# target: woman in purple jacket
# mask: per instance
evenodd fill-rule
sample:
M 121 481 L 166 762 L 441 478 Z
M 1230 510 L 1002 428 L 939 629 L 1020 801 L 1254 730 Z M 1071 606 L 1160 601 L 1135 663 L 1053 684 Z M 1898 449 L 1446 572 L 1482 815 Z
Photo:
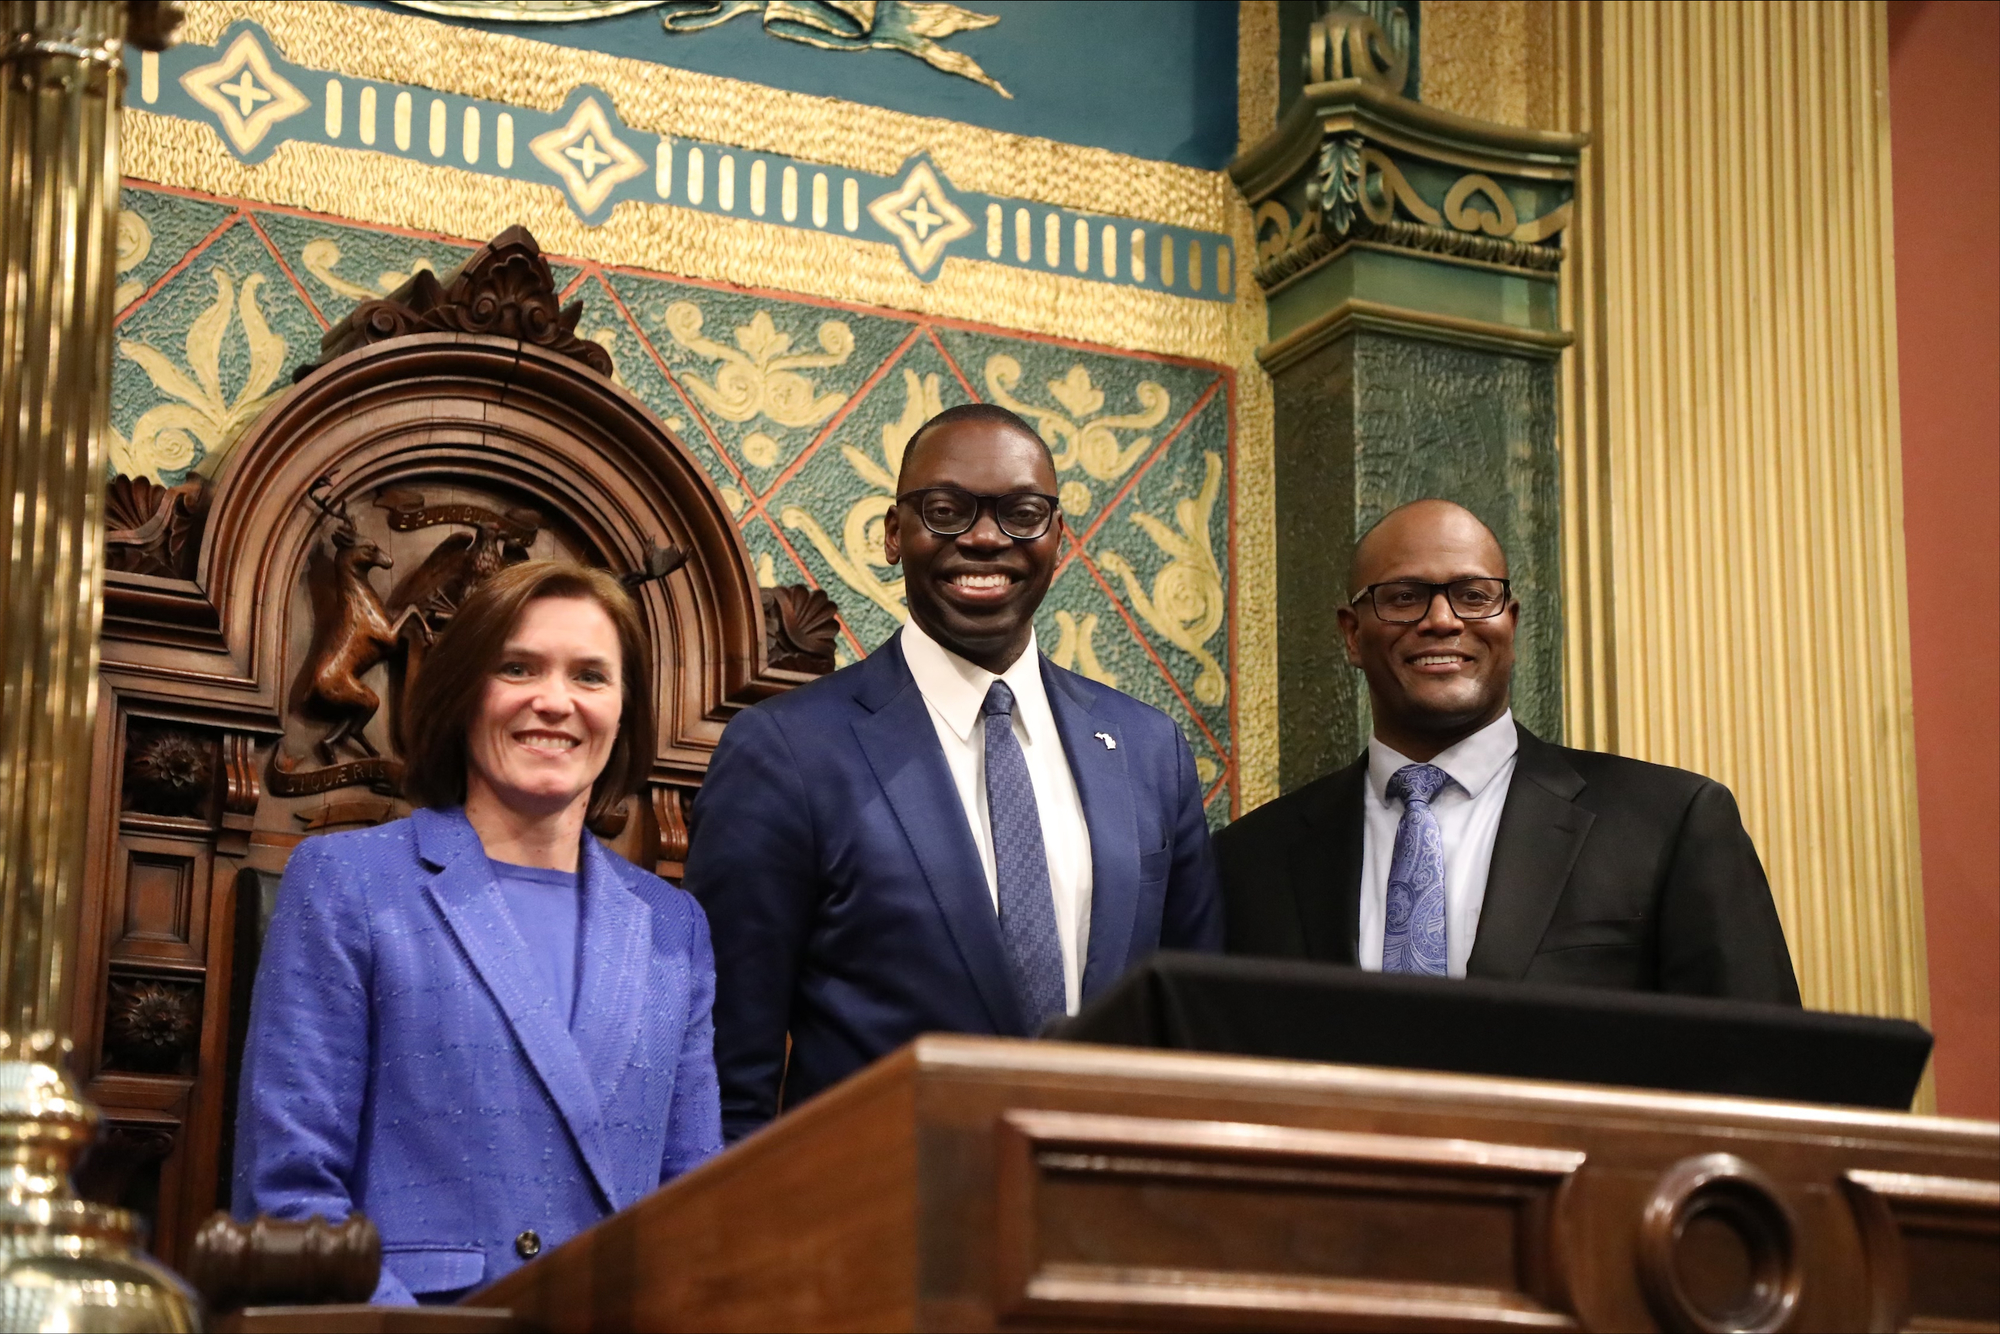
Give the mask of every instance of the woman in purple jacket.
M 693 898 L 603 848 L 584 826 L 644 783 L 656 749 L 651 681 L 637 609 L 613 576 L 566 561 L 510 566 L 477 587 L 427 658 L 405 704 L 411 742 L 403 788 L 418 809 L 405 821 L 305 841 L 288 864 L 256 980 L 238 1123 L 233 1202 L 239 1215 L 371 1217 L 385 1241 L 377 1302 L 446 1301 L 497 1278 L 720 1150 L 711 1013 L 715 972 L 705 917 Z

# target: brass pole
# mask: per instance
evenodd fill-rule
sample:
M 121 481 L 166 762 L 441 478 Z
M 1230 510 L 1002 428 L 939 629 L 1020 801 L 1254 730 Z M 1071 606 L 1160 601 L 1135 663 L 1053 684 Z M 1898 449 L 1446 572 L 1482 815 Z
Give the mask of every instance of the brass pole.
M 120 183 L 118 133 L 126 39 L 160 50 L 179 16 L 176 5 L 109 0 L 0 0 L 0 281 L 0 716 L 0 1329 L 197 1329 L 198 1305 L 176 1278 L 137 1252 L 131 1215 L 75 1199 L 68 1174 L 98 1121 L 64 1068 L 86 829 L 91 734 L 96 704 L 116 223 Z

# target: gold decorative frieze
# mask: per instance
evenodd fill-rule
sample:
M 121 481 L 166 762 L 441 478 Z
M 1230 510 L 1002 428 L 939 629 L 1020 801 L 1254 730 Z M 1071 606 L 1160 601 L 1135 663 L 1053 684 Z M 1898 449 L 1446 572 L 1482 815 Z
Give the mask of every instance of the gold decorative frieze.
M 571 86 L 554 112 L 529 104 L 465 96 L 401 81 L 344 77 L 331 59 L 318 66 L 288 58 L 262 23 L 240 18 L 208 46 L 189 44 L 148 60 L 147 73 L 127 94 L 134 108 L 212 125 L 237 159 L 260 165 L 286 143 L 309 143 L 554 188 L 588 227 L 604 226 L 621 203 L 695 211 L 798 231 L 811 230 L 889 246 L 921 281 L 933 281 L 948 256 L 985 264 L 1061 273 L 1090 283 L 1139 288 L 1200 302 L 1229 303 L 1235 296 L 1234 243 L 1226 231 L 1149 222 L 1121 212 L 1050 208 L 1033 200 L 962 190 L 921 150 L 889 172 L 860 171 L 809 156 L 746 151 L 728 141 L 637 129 L 624 118 L 612 93 L 588 84 Z

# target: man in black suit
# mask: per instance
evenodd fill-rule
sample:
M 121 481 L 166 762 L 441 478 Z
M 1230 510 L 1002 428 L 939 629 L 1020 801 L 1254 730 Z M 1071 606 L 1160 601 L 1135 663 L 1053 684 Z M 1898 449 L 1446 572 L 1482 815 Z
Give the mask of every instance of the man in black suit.
M 1548 744 L 1513 722 L 1508 700 L 1520 606 L 1508 587 L 1506 558 L 1493 534 L 1468 511 L 1450 502 L 1424 499 L 1395 510 L 1366 534 L 1353 553 L 1350 603 L 1338 610 L 1350 662 L 1364 670 L 1370 690 L 1375 736 L 1356 762 L 1249 813 L 1218 836 L 1230 953 L 1305 958 L 1392 971 L 1647 990 L 1798 1004 L 1798 990 L 1767 880 L 1728 789 L 1687 771 Z

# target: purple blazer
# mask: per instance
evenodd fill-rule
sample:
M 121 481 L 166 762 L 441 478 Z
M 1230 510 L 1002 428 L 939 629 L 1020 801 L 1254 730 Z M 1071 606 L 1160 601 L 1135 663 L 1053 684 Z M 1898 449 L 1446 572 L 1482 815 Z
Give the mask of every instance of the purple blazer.
M 233 1201 L 237 1214 L 340 1219 L 358 1208 L 378 1225 L 385 1247 L 377 1302 L 440 1301 L 502 1277 L 537 1248 L 521 1235 L 532 1231 L 545 1251 L 719 1151 L 721 1142 L 711 1009 L 716 981 L 706 917 L 690 896 L 585 838 L 578 984 L 573 1027 L 567 1026 L 504 906 L 479 839 L 462 812 L 419 810 L 406 821 L 306 840 L 290 858 L 256 978 L 238 1114 Z

